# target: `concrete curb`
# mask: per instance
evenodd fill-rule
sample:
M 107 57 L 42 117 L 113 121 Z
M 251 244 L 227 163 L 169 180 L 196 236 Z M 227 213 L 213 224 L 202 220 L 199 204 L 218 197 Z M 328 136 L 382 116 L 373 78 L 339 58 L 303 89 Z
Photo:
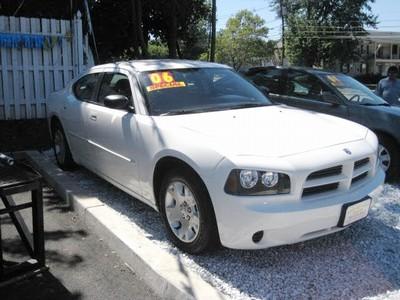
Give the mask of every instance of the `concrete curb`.
M 135 272 L 139 274 L 154 292 L 163 299 L 225 299 L 226 297 L 195 273 L 184 266 L 179 257 L 173 255 L 157 247 L 147 238 L 119 216 L 116 212 L 97 199 L 88 196 L 86 191 L 78 186 L 77 182 L 64 173 L 52 163 L 49 159 L 37 152 L 27 152 L 26 155 L 28 159 L 44 178 L 81 218 L 89 230 L 102 238 Z

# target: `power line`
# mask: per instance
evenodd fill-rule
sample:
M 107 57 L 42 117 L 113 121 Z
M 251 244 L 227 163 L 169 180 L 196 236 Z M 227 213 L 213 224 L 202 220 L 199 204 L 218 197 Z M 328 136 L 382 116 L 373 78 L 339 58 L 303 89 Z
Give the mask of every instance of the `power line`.
M 348 27 L 356 28 L 363 27 L 361 26 L 350 26 L 352 25 L 344 26 L 326 25 L 308 24 L 300 25 L 302 24 L 296 23 L 295 23 L 297 27 L 314 27 L 331 28 L 350 28 Z M 400 22 L 399 25 L 390 25 L 378 26 L 381 27 L 396 27 L 400 26 Z
M 24 4 L 25 0 L 22 0 L 20 4 L 17 8 L 13 14 L 14 18 L 16 15 L 22 7 Z
M 359 35 L 353 36 L 355 35 L 347 35 L 343 36 L 337 35 L 335 36 L 293 36 L 290 38 L 297 39 L 316 39 L 327 40 L 332 39 L 330 40 L 344 39 L 342 40 L 349 39 L 355 40 L 358 38 L 363 37 L 368 39 L 368 35 L 362 35 L 364 36 Z M 393 39 L 393 36 L 380 36 L 377 38 L 386 39 Z M 400 37 L 399 40 L 400 42 Z

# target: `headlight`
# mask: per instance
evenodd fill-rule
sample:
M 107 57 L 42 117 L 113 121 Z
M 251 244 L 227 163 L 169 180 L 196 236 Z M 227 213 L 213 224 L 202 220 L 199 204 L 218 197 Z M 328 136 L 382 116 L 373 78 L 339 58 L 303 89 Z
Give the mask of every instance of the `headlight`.
M 275 172 L 267 172 L 262 175 L 261 180 L 262 183 L 265 187 L 270 188 L 274 187 L 279 181 L 279 174 Z
M 241 170 L 239 174 L 240 180 L 240 184 L 243 188 L 247 189 L 251 189 L 252 188 L 257 184 L 258 180 L 258 172 L 253 170 Z
M 246 170 L 234 169 L 229 175 L 225 185 L 225 192 L 234 195 L 253 195 L 251 196 L 269 195 L 286 194 L 290 193 L 290 179 L 288 175 L 276 172 L 252 170 Z

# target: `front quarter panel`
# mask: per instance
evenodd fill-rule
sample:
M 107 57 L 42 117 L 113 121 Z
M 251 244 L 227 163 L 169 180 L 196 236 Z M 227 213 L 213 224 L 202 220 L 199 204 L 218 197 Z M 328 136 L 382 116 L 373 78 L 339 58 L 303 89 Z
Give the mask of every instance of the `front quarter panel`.
M 156 203 L 153 188 L 153 176 L 156 165 L 159 160 L 165 157 L 174 157 L 188 164 L 200 177 L 206 185 L 208 187 L 213 174 L 218 163 L 223 159 L 223 155 L 212 149 L 204 138 L 197 136 L 185 129 L 165 126 L 165 124 L 161 125 L 156 121 L 157 117 L 145 116 L 137 115 L 139 140 L 141 144 L 141 148 L 138 160 L 139 170 L 143 197 L 149 200 L 153 203 Z

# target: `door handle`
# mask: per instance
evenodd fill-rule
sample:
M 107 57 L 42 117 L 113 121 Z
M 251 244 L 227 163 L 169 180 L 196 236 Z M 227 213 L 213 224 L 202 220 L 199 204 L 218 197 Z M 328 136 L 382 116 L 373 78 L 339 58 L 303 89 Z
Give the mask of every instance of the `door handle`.
M 95 115 L 91 115 L 90 118 L 90 120 L 95 121 L 97 121 L 97 116 Z

